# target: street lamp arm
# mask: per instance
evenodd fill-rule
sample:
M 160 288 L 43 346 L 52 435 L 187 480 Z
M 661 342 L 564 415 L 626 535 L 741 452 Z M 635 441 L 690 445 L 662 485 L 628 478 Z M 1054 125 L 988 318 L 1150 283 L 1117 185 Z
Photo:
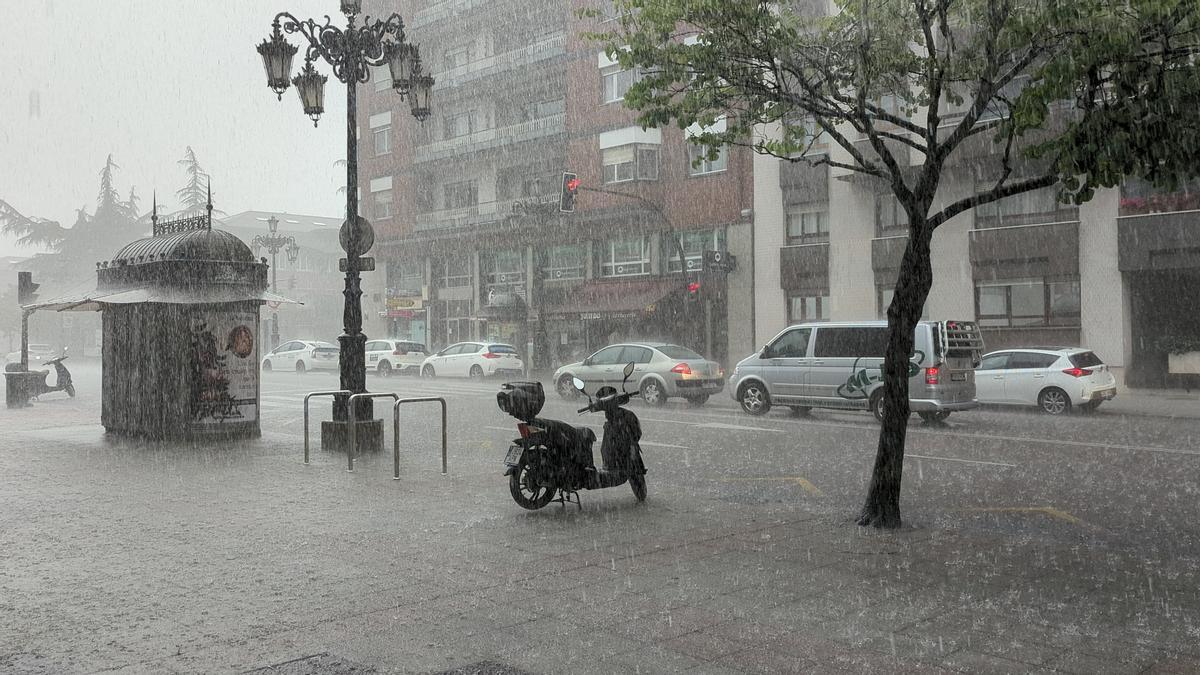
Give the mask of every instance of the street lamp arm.
M 381 66 L 388 62 L 387 47 L 389 35 L 397 42 L 404 42 L 403 20 L 396 12 L 383 20 L 372 20 L 366 16 L 363 26 L 355 27 L 351 25 L 344 30 L 334 25 L 331 18 L 326 14 L 324 25 L 313 19 L 302 21 L 289 12 L 279 12 L 272 24 L 275 30 L 290 34 L 298 34 L 307 40 L 306 60 L 314 61 L 320 58 L 332 67 L 335 77 L 343 83 L 365 83 L 369 78 L 368 66 Z

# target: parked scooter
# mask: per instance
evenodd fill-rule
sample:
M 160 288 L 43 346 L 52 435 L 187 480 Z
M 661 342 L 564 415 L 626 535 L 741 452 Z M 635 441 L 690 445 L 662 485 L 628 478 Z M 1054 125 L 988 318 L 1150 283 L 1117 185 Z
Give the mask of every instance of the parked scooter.
M 623 390 L 634 369 L 634 363 L 625 366 L 621 393 L 612 387 L 602 387 L 579 413 L 604 412 L 606 420 L 601 450 L 602 468 L 595 467 L 592 446 L 596 439 L 594 432 L 586 427 L 574 427 L 564 422 L 536 417 L 545 402 L 544 390 L 539 382 L 506 383 L 496 397 L 500 409 L 521 421 L 517 428 L 521 436 L 510 445 L 505 459 L 512 497 L 518 505 L 531 510 L 539 509 L 554 501 L 564 504 L 574 502 L 581 508 L 578 491 L 616 487 L 629 482 L 637 501 L 644 501 L 647 493 L 644 465 L 639 442 L 641 435 L 639 420 L 634 413 L 622 407 L 630 401 L 631 395 Z M 583 382 L 576 378 L 573 385 L 586 395 Z
M 53 386 L 47 384 L 46 380 L 49 370 L 33 371 L 41 375 L 41 378 L 33 379 L 29 395 L 32 399 L 44 394 L 59 391 L 64 391 L 72 398 L 76 395 L 71 375 L 66 367 L 62 362 L 69 357 L 65 353 L 60 357 L 44 362 L 53 366 L 56 372 L 56 380 Z

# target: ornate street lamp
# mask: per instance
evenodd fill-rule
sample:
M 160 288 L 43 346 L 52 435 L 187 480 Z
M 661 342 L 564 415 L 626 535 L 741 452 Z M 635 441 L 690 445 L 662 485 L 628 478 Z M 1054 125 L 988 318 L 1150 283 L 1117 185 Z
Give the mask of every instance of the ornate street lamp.
M 269 235 L 256 235 L 251 243 L 256 252 L 261 248 L 266 248 L 271 256 L 271 272 L 272 276 L 271 289 L 272 293 L 277 293 L 277 273 L 276 256 L 279 251 L 286 250 L 290 262 L 294 262 L 295 258 L 291 252 L 293 247 L 299 248 L 292 236 L 278 235 L 278 219 L 272 216 L 267 220 Z M 276 309 L 272 313 L 271 348 L 277 347 L 280 341 L 278 314 Z
M 382 20 L 365 17 L 361 25 L 355 24 L 362 7 L 362 0 L 340 0 L 340 7 L 347 20 L 345 28 L 335 27 L 328 16 L 323 24 L 311 19 L 301 21 L 286 11 L 275 15 L 271 35 L 257 47 L 263 60 L 269 87 L 281 97 L 290 84 L 295 84 L 305 113 L 317 124 L 324 111 L 324 88 L 327 78 L 314 68 L 314 62 L 323 61 L 331 67 L 334 76 L 347 87 L 347 149 L 346 218 L 340 238 L 346 253 L 343 322 L 345 331 L 339 336 L 341 389 L 355 394 L 366 392 L 365 336 L 362 332 L 361 283 L 362 258 L 374 242 L 374 234 L 368 221 L 358 215 L 356 86 L 369 81 L 372 67 L 388 65 L 394 90 L 402 97 L 409 96 L 412 115 L 422 122 L 431 115 L 430 102 L 434 80 L 422 71 L 418 46 L 407 43 L 402 19 L 395 13 Z M 339 395 L 333 401 L 333 423 L 323 423 L 323 447 L 342 445 L 329 436 L 349 439 L 349 395 Z M 356 400 L 353 418 L 371 427 L 356 436 L 382 447 L 382 423 L 374 419 L 371 399 Z M 291 60 L 298 50 L 283 37 L 298 33 L 307 43 L 304 68 L 295 77 L 291 78 Z

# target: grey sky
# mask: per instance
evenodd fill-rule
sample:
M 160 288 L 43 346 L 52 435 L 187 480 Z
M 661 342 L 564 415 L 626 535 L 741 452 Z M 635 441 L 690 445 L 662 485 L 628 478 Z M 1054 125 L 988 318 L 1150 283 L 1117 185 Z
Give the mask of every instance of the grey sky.
M 286 9 L 303 18 L 337 14 L 338 0 L 38 0 L 34 3 L 0 0 L 0 12 L 14 28 L 5 34 L 6 60 L 0 71 L 5 96 L 0 96 L 0 196 L 25 214 L 53 218 L 69 226 L 78 207 L 94 208 L 100 170 L 110 152 L 121 169 L 115 183 L 124 196 L 134 185 L 148 210 L 153 189 L 167 208 L 176 208 L 175 192 L 186 178 L 176 162 L 191 144 L 205 170 L 212 175 L 217 208 L 231 214 L 251 208 L 338 217 L 345 206 L 336 188 L 344 182 L 344 169 L 333 164 L 345 154 L 345 89 L 331 77 L 327 88 L 327 112 L 318 129 L 303 114 L 294 88 L 286 92 L 281 102 L 267 89 L 260 58 L 254 48 L 268 33 L 275 12 Z M 0 255 L 32 253 L 0 237 Z

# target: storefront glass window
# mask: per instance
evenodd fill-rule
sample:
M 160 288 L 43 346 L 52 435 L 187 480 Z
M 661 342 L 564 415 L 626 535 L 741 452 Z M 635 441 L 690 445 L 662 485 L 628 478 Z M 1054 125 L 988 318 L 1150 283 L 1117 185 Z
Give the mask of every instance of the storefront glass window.
M 581 244 L 554 246 L 547 249 L 544 255 L 542 270 L 547 280 L 558 280 L 581 279 L 585 277 L 586 259 L 586 247 Z
M 723 250 L 723 232 L 718 229 L 678 233 L 675 237 L 681 244 L 683 249 L 688 272 L 703 269 L 703 251 L 708 250 Z M 666 269 L 670 272 L 679 272 L 680 266 L 678 251 L 674 243 L 668 237 L 664 243 L 662 254 L 666 259 Z
M 648 236 L 635 237 L 611 240 L 601 245 L 600 260 L 600 271 L 602 277 L 618 277 L 633 276 L 649 274 L 650 270 L 650 240 Z

